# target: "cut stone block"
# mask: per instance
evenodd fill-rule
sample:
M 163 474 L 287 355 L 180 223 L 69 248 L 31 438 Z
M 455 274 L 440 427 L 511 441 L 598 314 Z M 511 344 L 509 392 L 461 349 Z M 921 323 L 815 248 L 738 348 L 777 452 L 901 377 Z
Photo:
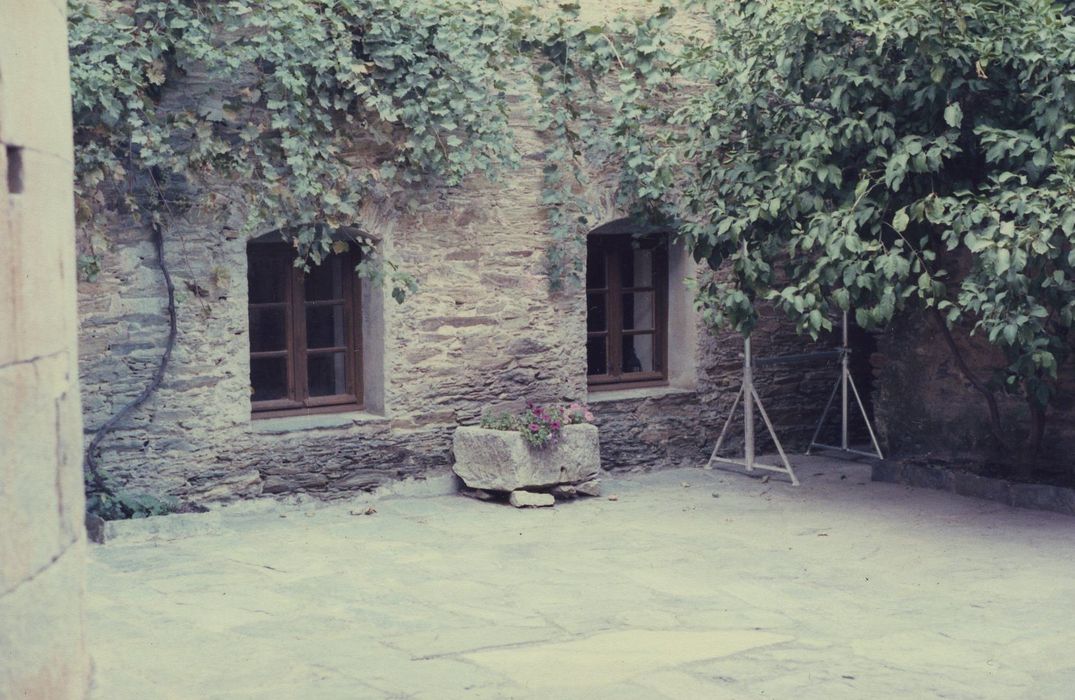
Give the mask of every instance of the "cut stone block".
M 587 424 L 564 426 L 556 443 L 543 448 L 530 448 L 518 432 L 492 430 L 475 427 L 461 427 L 456 430 L 453 437 L 453 449 L 455 457 L 454 472 L 471 488 L 506 491 L 550 488 L 559 484 L 576 484 L 596 479 L 600 471 L 600 459 L 597 427 Z
M 548 507 L 555 505 L 555 499 L 551 494 L 545 493 L 537 493 L 521 490 L 511 491 L 509 499 L 510 504 L 516 508 L 535 507 Z

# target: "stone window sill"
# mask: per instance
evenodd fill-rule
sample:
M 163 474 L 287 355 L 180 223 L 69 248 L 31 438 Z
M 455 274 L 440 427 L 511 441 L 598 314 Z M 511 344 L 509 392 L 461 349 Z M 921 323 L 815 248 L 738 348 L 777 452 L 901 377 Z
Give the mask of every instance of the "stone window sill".
M 365 412 L 348 412 L 342 413 L 314 414 L 252 420 L 250 426 L 251 432 L 262 434 L 281 434 L 307 430 L 346 428 L 361 424 L 369 424 L 390 421 L 388 417 Z
M 695 390 L 669 386 L 661 386 L 659 387 L 631 388 L 606 391 L 589 391 L 587 398 L 588 403 L 593 404 L 629 400 L 639 400 L 677 395 L 695 395 Z

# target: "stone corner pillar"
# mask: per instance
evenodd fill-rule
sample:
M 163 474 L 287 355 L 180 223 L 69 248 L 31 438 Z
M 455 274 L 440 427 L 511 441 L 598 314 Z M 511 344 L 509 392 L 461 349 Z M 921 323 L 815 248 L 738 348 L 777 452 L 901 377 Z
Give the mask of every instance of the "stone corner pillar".
M 90 679 L 84 632 L 85 549 L 84 494 L 81 472 L 82 437 L 77 367 L 72 131 L 64 0 L 0 0 L 0 698 L 63 700 L 86 697 Z

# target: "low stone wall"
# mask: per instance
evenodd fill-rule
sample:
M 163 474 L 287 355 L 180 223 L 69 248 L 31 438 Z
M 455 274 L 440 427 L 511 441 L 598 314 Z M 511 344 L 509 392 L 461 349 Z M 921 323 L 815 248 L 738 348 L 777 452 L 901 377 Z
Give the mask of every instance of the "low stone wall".
M 900 462 L 895 460 L 882 460 L 872 465 L 872 480 L 947 491 L 965 496 L 998 502 L 1015 507 L 1051 511 L 1075 516 L 1075 489 L 1044 484 L 1016 483 L 1001 479 L 985 477 L 953 469 Z

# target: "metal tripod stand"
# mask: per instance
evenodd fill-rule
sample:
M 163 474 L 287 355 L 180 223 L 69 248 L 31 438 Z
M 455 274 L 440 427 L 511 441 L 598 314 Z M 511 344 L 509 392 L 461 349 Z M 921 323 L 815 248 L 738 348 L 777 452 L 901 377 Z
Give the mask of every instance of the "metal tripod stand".
M 743 466 L 748 472 L 757 469 L 785 473 L 790 477 L 792 484 L 798 486 L 799 482 L 787 458 L 754 385 L 751 341 L 748 336 L 744 341 L 744 361 L 742 385 L 734 401 L 728 416 L 705 468 L 709 470 L 714 462 L 719 462 Z M 754 405 L 756 404 L 769 433 L 777 448 L 783 467 L 756 462 L 755 454 Z M 741 399 L 744 406 L 744 460 L 732 459 L 717 456 Z
M 842 345 L 840 351 L 840 364 L 841 370 L 824 410 L 817 424 L 809 446 L 805 452 L 808 456 L 814 448 L 837 450 L 859 455 L 883 459 L 883 455 L 861 398 L 850 372 L 849 365 L 850 350 L 848 336 L 848 313 L 843 311 Z M 869 434 L 875 453 L 870 453 L 851 448 L 849 444 L 849 388 L 853 394 Z M 838 389 L 841 393 L 841 446 L 824 445 L 816 441 L 828 416 Z

